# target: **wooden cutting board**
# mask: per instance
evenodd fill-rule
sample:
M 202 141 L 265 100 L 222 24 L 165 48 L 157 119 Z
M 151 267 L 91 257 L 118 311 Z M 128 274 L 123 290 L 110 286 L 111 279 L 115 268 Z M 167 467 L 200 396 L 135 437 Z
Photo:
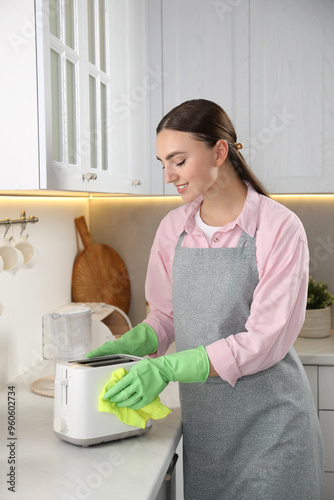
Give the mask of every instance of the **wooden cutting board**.
M 82 241 L 84 250 L 78 254 L 74 263 L 72 275 L 72 302 L 101 302 L 118 307 L 127 313 L 129 309 L 131 295 L 130 282 L 127 270 L 124 263 L 118 253 L 110 247 L 104 244 L 93 244 L 87 226 L 84 215 L 75 219 L 75 225 Z

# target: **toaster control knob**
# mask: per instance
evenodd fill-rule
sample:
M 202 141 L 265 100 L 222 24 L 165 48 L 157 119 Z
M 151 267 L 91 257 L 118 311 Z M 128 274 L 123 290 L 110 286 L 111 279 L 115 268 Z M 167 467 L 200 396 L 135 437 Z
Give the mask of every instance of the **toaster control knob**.
M 61 417 L 55 417 L 54 420 L 54 431 L 60 433 L 66 433 L 68 428 L 65 419 Z

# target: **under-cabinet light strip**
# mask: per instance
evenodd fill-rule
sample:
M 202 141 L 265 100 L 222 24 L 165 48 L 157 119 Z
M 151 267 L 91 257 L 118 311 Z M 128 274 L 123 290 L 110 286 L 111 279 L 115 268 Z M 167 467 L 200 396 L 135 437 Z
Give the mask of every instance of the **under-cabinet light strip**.
M 140 195 L 110 194 L 102 195 L 98 193 L 72 194 L 66 195 L 63 193 L 59 195 L 53 194 L 48 195 L 44 194 L 39 195 L 27 193 L 9 193 L 1 194 L 0 190 L 0 199 L 34 199 L 36 200 L 41 199 L 48 200 L 48 199 L 64 201 L 73 200 L 123 200 L 134 201 L 138 200 L 147 201 L 169 201 L 173 202 L 178 201 L 182 201 L 178 195 Z M 277 200 L 282 199 L 305 199 L 334 199 L 334 194 L 272 194 L 270 197 Z

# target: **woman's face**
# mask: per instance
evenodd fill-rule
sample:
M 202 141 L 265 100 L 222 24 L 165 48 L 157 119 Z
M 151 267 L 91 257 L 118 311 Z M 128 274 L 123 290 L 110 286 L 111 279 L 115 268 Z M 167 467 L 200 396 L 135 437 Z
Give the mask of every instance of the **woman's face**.
M 167 129 L 163 129 L 157 136 L 157 157 L 162 163 L 165 170 L 164 175 L 166 183 L 173 183 L 184 202 L 191 202 L 199 196 L 209 196 L 212 191 L 216 191 L 216 183 L 218 179 L 219 170 L 218 166 L 222 165 L 218 144 L 222 141 L 219 141 L 213 148 L 209 148 L 206 143 L 195 139 L 190 133 L 171 130 Z

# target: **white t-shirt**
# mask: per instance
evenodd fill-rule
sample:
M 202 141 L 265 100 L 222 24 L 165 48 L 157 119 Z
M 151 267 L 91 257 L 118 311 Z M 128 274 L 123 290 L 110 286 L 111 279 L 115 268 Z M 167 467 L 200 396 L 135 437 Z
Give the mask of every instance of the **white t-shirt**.
M 201 219 L 200 214 L 200 207 L 195 214 L 194 219 L 196 224 L 203 232 L 209 244 L 210 242 L 212 237 L 214 233 L 216 233 L 221 227 L 212 226 L 208 225 Z

